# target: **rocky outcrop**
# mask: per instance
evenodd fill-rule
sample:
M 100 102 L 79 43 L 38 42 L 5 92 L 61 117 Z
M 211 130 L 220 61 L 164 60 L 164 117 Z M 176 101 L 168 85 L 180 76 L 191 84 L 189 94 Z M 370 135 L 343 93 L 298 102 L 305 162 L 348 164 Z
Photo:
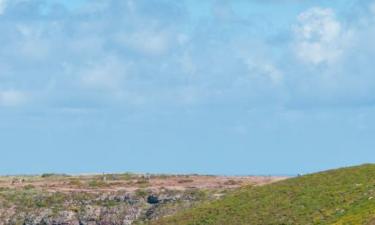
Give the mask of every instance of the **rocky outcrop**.
M 0 177 L 0 225 L 114 225 L 147 224 L 147 221 L 154 220 L 177 212 L 190 207 L 202 201 L 220 198 L 229 190 L 247 185 L 261 185 L 284 179 L 277 177 L 240 177 L 185 175 L 167 175 L 133 174 L 129 173 L 113 174 L 72 175 L 47 173 L 39 176 L 10 176 Z
M 0 210 L 0 225 L 130 225 L 136 222 L 153 220 L 173 213 L 178 209 L 189 207 L 196 203 L 204 199 L 195 192 L 179 191 L 165 191 L 161 193 L 146 192 L 147 194 L 140 195 L 136 193 L 124 193 L 118 192 L 102 194 L 85 194 L 79 195 L 76 193 L 71 196 L 67 194 L 57 201 L 56 196 L 52 194 L 46 195 L 42 194 L 31 197 L 46 204 L 44 201 L 51 201 L 50 206 L 39 203 L 30 203 L 32 206 L 25 207 L 16 204 L 6 206 L 3 200 Z

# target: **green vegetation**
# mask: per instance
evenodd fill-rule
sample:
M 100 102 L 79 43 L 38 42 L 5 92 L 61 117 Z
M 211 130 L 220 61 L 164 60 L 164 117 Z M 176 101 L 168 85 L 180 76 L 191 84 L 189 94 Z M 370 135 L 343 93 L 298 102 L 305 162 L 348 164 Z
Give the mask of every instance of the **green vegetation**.
M 143 189 L 137 189 L 135 193 L 136 196 L 138 197 L 145 198 L 149 193 L 147 190 Z
M 150 184 L 149 180 L 144 178 L 141 178 L 137 180 L 135 184 L 140 187 L 142 188 L 146 188 L 146 187 L 150 186 Z
M 312 224 L 327 225 L 372 225 L 375 221 L 375 165 L 362 165 L 364 166 L 346 168 L 318 173 L 299 177 L 260 187 L 249 187 L 243 188 L 228 195 L 222 199 L 205 203 L 195 208 L 183 211 L 174 216 L 165 218 L 153 223 L 155 225 L 250 225 L 308 225 Z
M 5 224 L 19 225 L 24 224 L 92 224 L 123 224 L 124 218 L 128 218 L 128 222 L 135 222 L 131 224 L 146 224 L 150 221 L 169 215 L 173 215 L 182 210 L 195 206 L 199 203 L 219 198 L 226 190 L 219 179 L 214 179 L 206 182 L 215 185 L 211 188 L 203 189 L 194 186 L 195 180 L 203 180 L 199 177 L 168 175 L 134 174 L 128 173 L 114 174 L 70 175 L 47 173 L 42 175 L 28 176 L 12 176 L 0 177 L 0 225 L 4 221 L 9 221 Z
M 88 182 L 88 186 L 91 188 L 100 188 L 109 187 L 110 185 L 104 181 L 102 180 L 92 180 Z
M 43 178 L 48 178 L 53 177 L 57 178 L 64 177 L 69 177 L 69 175 L 65 174 L 48 173 L 45 173 L 40 176 Z
M 70 179 L 68 183 L 70 183 L 68 184 L 74 186 L 78 187 L 82 187 L 83 185 L 83 183 L 77 178 L 73 178 L 71 179 Z
M 20 190 L 16 191 L 11 189 L 3 189 L 0 193 L 0 198 L 5 200 L 9 204 L 15 205 L 21 211 L 27 211 L 32 209 L 41 208 L 55 208 L 61 206 L 67 197 L 67 196 L 61 193 L 54 193 L 42 194 L 41 192 L 37 191 L 32 188 L 25 188 L 24 190 Z
M 298 177 L 263 186 L 250 186 L 237 189 L 209 189 L 189 188 L 195 182 L 193 178 L 188 176 L 173 176 L 171 180 L 179 185 L 186 185 L 184 190 L 171 190 L 161 187 L 155 192 L 152 185 L 161 181 L 154 180 L 156 176 L 144 176 L 128 174 L 108 174 L 76 177 L 70 176 L 51 174 L 33 177 L 5 177 L 1 179 L 0 196 L 0 208 L 7 210 L 14 222 L 19 217 L 24 219 L 28 215 L 36 215 L 40 212 L 45 213 L 45 218 L 59 218 L 66 209 L 79 215 L 89 215 L 92 209 L 103 210 L 120 216 L 132 211 L 127 211 L 132 207 L 142 212 L 134 224 L 173 225 L 375 225 L 375 165 L 363 165 L 361 166 L 332 170 Z M 229 186 L 238 184 L 241 180 L 229 179 L 222 183 Z M 137 189 L 129 195 L 126 191 L 116 189 L 123 186 Z M 150 201 L 149 197 L 154 195 L 158 198 L 154 203 Z

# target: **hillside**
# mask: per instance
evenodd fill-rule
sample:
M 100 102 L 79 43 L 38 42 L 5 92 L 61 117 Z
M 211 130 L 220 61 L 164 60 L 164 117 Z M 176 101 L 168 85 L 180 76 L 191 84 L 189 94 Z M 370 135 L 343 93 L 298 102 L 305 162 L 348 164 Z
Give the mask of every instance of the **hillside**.
M 203 204 L 198 207 L 181 212 L 177 215 L 163 219 L 153 223 L 153 225 L 250 225 L 308 225 L 312 224 L 331 225 L 371 225 L 375 224 L 375 165 L 364 165 L 360 166 L 327 171 L 286 180 L 260 187 L 249 187 L 243 188 L 228 195 L 222 199 Z
M 53 174 L 44 174 L 40 176 L 14 176 L 0 177 L 0 225 L 125 225 L 141 223 L 159 218 L 193 206 L 201 202 L 217 199 L 234 189 L 242 186 L 267 184 L 284 178 L 270 177 L 235 177 L 213 176 L 183 175 L 143 175 L 124 173 L 126 174 L 110 174 L 77 176 Z

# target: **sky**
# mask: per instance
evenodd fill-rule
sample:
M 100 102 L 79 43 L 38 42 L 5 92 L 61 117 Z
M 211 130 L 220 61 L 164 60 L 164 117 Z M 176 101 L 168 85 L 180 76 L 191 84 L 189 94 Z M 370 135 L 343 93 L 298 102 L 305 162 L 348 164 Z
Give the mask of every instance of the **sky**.
M 375 161 L 375 56 L 375 0 L 180 0 L 0 0 L 0 174 L 31 174 L 47 172 L 72 173 L 148 172 L 153 173 L 189 173 L 239 175 L 291 175 L 371 162 Z

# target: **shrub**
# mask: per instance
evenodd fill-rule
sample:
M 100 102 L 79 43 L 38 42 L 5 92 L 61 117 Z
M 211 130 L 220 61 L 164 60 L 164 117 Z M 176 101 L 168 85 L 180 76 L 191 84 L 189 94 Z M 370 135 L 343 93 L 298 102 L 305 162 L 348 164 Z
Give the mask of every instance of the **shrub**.
M 195 181 L 192 179 L 180 179 L 182 180 L 178 180 L 178 183 L 182 184 L 185 183 L 191 183 Z
M 143 189 L 138 189 L 135 191 L 135 195 L 138 197 L 146 198 L 145 197 L 149 194 L 147 190 Z
M 92 188 L 108 187 L 109 185 L 109 184 L 101 180 L 92 180 L 88 182 L 88 186 Z

